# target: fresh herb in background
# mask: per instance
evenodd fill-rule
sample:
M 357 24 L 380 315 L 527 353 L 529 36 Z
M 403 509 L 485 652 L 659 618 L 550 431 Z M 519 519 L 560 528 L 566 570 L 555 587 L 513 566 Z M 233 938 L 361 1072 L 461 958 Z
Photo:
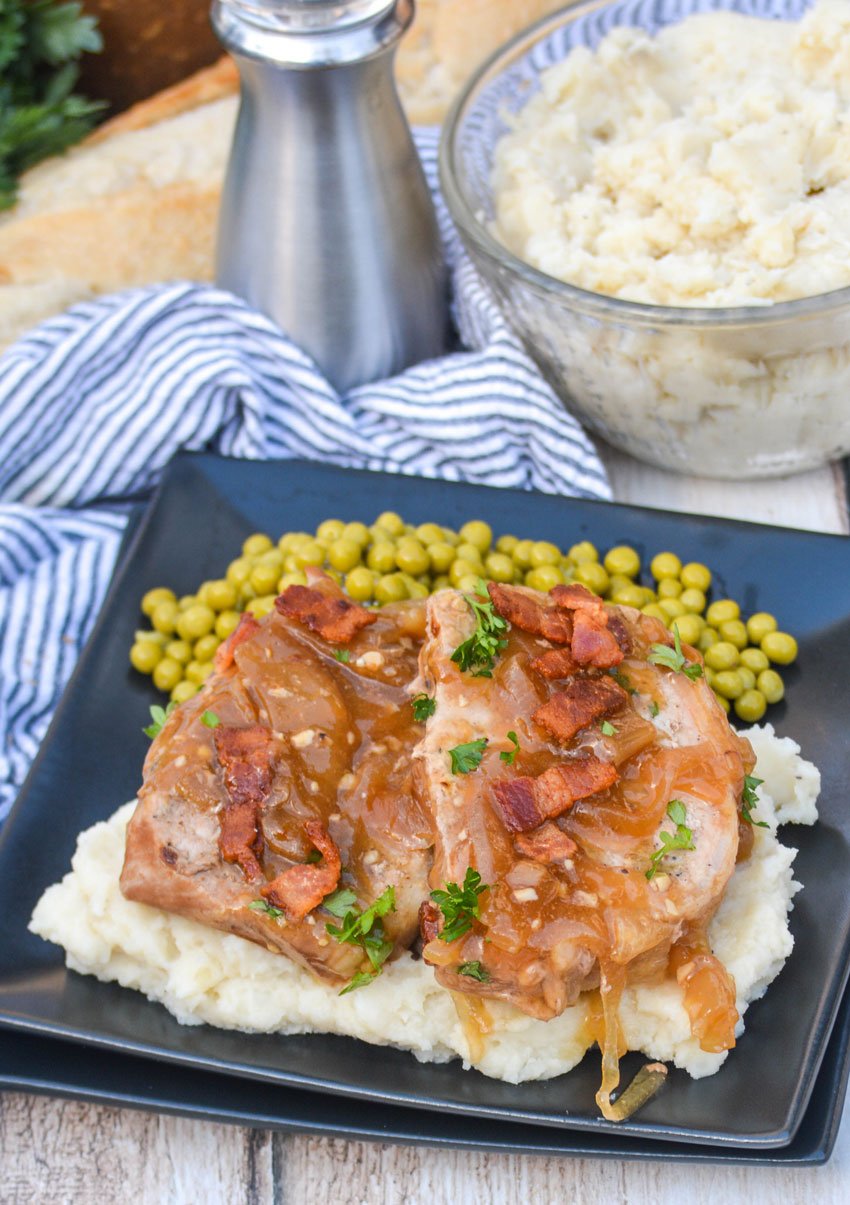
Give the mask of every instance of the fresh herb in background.
M 507 734 L 507 739 L 511 741 L 514 746 L 513 749 L 500 752 L 499 756 L 501 761 L 512 766 L 520 749 L 519 742 L 516 733 L 510 730 Z
M 346 994 L 370 983 L 381 973 L 383 964 L 392 952 L 393 943 L 386 938 L 381 918 L 395 908 L 394 888 L 390 885 L 363 913 L 356 911 L 354 893 L 346 889 L 339 890 L 326 897 L 321 906 L 342 919 L 341 927 L 327 923 L 325 927 L 328 934 L 340 942 L 360 946 L 372 967 L 372 971 L 356 973 L 339 995 Z
M 471 961 L 460 964 L 457 970 L 457 974 L 472 978 L 483 983 L 488 983 L 491 978 L 490 974 L 482 965 L 480 961 Z
M 159 735 L 166 721 L 178 705 L 172 700 L 165 709 L 156 704 L 150 706 L 150 714 L 153 722 L 142 730 L 151 740 Z
M 692 831 L 686 825 L 686 810 L 684 805 L 679 799 L 674 799 L 669 802 L 666 810 L 669 817 L 676 825 L 675 833 L 671 833 L 665 830 L 659 833 L 661 847 L 652 853 L 650 869 L 646 873 L 646 878 L 651 881 L 659 871 L 661 861 L 670 853 L 677 850 L 694 850 Z
M 650 663 L 668 668 L 676 672 L 680 672 L 693 681 L 703 676 L 702 666 L 688 661 L 682 651 L 678 627 L 674 624 L 672 630 L 674 641 L 674 648 L 672 649 L 667 645 L 658 643 L 652 645 L 648 659 Z
M 438 906 L 443 914 L 445 924 L 439 935 L 439 939 L 446 942 L 451 942 L 464 935 L 472 926 L 474 919 L 478 919 L 480 908 L 479 896 L 490 889 L 488 885 L 481 884 L 481 875 L 472 868 L 468 866 L 462 887 L 452 882 L 446 883 L 446 889 L 432 891 L 429 896 Z
M 17 180 L 23 172 L 46 157 L 62 152 L 86 136 L 105 104 L 84 99 L 72 93 L 78 77 L 77 61 L 84 52 L 97 52 L 103 47 L 94 16 L 83 15 L 80 2 L 57 3 L 53 0 L 0 0 L 0 210 L 13 206 L 17 197 Z
M 491 677 L 497 654 L 508 644 L 504 637 L 508 627 L 507 622 L 496 613 L 489 597 L 486 584 L 483 579 L 479 579 L 475 595 L 465 594 L 464 598 L 472 610 L 477 624 L 472 635 L 458 646 L 451 655 L 451 659 L 464 672 L 471 671 L 474 677 Z
M 460 745 L 448 750 L 451 762 L 451 771 L 453 775 L 466 774 L 471 772 L 479 767 L 488 742 L 487 738 L 480 739 Z
M 753 826 L 762 827 L 769 827 L 766 822 L 755 820 L 752 815 L 752 809 L 758 805 L 759 801 L 757 789 L 765 781 L 750 775 L 746 775 L 744 781 L 744 786 L 742 794 L 742 818 Z
M 413 713 L 415 722 L 425 722 L 429 717 L 433 716 L 436 710 L 436 700 L 424 693 L 420 693 L 413 697 L 412 702 Z

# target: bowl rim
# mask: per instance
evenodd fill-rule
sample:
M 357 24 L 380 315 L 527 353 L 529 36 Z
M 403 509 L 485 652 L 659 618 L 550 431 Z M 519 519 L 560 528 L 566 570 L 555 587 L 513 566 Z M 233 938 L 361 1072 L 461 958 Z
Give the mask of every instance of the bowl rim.
M 450 108 L 440 135 L 438 161 L 441 189 L 450 214 L 465 242 L 470 243 L 498 269 L 506 268 L 534 290 L 549 296 L 554 294 L 574 308 L 604 320 L 625 320 L 643 326 L 686 326 L 700 329 L 774 325 L 790 319 L 815 317 L 850 308 L 850 286 L 790 300 L 756 305 L 706 307 L 665 305 L 628 300 L 588 290 L 554 277 L 521 259 L 493 236 L 477 215 L 461 187 L 457 170 L 458 136 L 462 123 L 483 84 L 496 80 L 506 69 L 551 33 L 588 13 L 613 5 L 613 0 L 567 0 L 566 6 L 536 21 L 493 52 L 469 77 Z

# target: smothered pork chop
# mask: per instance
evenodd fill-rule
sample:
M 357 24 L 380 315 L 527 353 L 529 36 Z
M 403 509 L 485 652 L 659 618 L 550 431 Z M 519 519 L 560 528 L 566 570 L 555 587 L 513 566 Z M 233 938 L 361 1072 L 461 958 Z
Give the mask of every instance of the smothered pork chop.
M 736 736 L 703 677 L 699 655 L 649 616 L 604 603 L 580 586 L 558 586 L 547 596 L 526 588 L 492 584 L 474 596 L 446 589 L 425 600 L 369 611 L 343 596 L 331 580 L 316 574 L 308 587 L 290 586 L 264 621 L 247 617 L 220 652 L 216 672 L 199 695 L 172 714 L 150 750 L 137 809 L 129 827 L 121 886 L 126 896 L 240 935 L 289 956 L 343 990 L 368 984 L 401 949 L 414 947 L 453 996 L 464 1026 L 485 1035 L 492 1023 L 486 1000 L 501 1000 L 544 1022 L 558 1016 L 584 992 L 592 992 L 591 1025 L 603 1051 L 602 1112 L 618 1079 L 618 1002 L 625 985 L 677 978 L 694 1035 L 707 1052 L 732 1047 L 737 1016 L 732 979 L 711 952 L 705 933 L 739 857 L 747 854 L 753 831 L 738 821 L 744 778 L 754 763 L 749 744 Z

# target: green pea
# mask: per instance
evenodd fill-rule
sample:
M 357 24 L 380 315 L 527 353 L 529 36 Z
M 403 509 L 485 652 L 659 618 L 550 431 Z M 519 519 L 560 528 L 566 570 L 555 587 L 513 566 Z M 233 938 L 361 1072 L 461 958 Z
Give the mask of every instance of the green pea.
M 589 561 L 599 561 L 599 556 L 598 551 L 594 544 L 589 541 L 582 541 L 573 545 L 568 551 L 568 557 L 575 565 Z
M 546 593 L 557 585 L 563 584 L 563 577 L 556 565 L 544 564 L 530 570 L 525 576 L 525 584 L 531 588 Z
M 697 646 L 701 652 L 706 653 L 706 651 L 720 641 L 719 633 L 713 627 L 705 626 L 701 632 Z
M 460 542 L 460 537 L 454 530 L 448 527 L 443 527 L 443 540 L 455 548 Z
M 408 591 L 410 599 L 421 599 L 429 596 L 431 592 L 428 585 L 414 579 L 408 585 Z
M 277 589 L 280 594 L 292 585 L 306 585 L 307 580 L 304 570 L 296 570 L 284 573 L 277 583 Z
M 230 563 L 226 572 L 226 580 L 238 589 L 249 579 L 253 566 L 253 562 L 246 557 L 239 557 Z
M 345 589 L 351 598 L 363 602 L 371 600 L 374 592 L 375 578 L 372 572 L 364 566 L 358 566 L 350 571 L 345 578 Z
M 690 562 L 683 566 L 680 575 L 680 579 L 685 589 L 697 589 L 706 594 L 711 585 L 712 577 L 710 569 L 702 563 L 696 562 Z
M 743 622 L 739 619 L 733 619 L 721 622 L 719 626 L 719 632 L 722 640 L 727 641 L 735 645 L 739 650 L 743 650 L 747 645 L 748 641 L 746 628 Z
M 158 603 L 151 614 L 151 622 L 154 629 L 159 633 L 170 634 L 176 630 L 178 619 L 180 615 L 176 602 L 169 600 Z
M 531 554 L 534 544 L 533 540 L 523 539 L 518 542 L 513 549 L 512 556 L 515 563 L 521 570 L 526 571 L 532 568 Z
M 787 633 L 777 631 L 767 633 L 763 638 L 760 645 L 761 649 L 773 664 L 788 665 L 794 662 L 798 654 L 798 645 L 796 639 Z
M 268 535 L 261 533 L 254 533 L 245 540 L 242 547 L 243 555 L 247 557 L 256 557 L 269 550 L 274 546 L 272 541 Z
M 251 587 L 255 590 L 257 595 L 264 595 L 272 592 L 277 588 L 277 584 L 281 571 L 270 565 L 256 564 L 252 572 L 249 580 Z
M 537 568 L 544 566 L 558 566 L 562 555 L 560 550 L 555 544 L 545 541 L 536 541 L 533 546 L 530 554 L 531 568 Z
M 284 556 L 279 549 L 275 548 L 262 554 L 256 559 L 256 563 L 260 565 L 273 567 L 278 576 L 283 571 L 284 563 Z M 213 605 L 210 601 L 209 605 Z M 316 543 L 321 543 L 317 540 Z
M 181 663 L 170 657 L 163 657 L 153 669 L 153 681 L 158 690 L 169 693 L 183 677 L 184 668 Z
M 170 699 L 178 705 L 187 701 L 197 693 L 198 686 L 194 683 L 183 678 L 170 692 Z
M 709 687 L 714 688 L 714 684 L 716 677 L 716 672 L 706 665 L 703 668 L 703 676 Z
M 429 545 L 428 551 L 432 570 L 439 574 L 447 573 L 456 557 L 456 548 L 445 541 L 439 541 Z
M 597 595 L 602 596 L 607 592 L 610 582 L 608 574 L 602 565 L 598 562 L 586 561 L 577 566 L 574 575 L 574 580 L 585 586 Z
M 405 580 L 401 573 L 382 575 L 374 585 L 374 597 L 378 603 L 383 604 L 400 601 L 408 597 L 408 590 Z
M 732 670 L 738 665 L 740 657 L 738 648 L 729 642 L 719 640 L 704 651 L 704 657 L 706 664 L 716 671 Z
M 455 547 L 455 556 L 471 564 L 483 565 L 483 559 L 482 554 L 478 547 L 466 541 L 463 541 Z
M 248 603 L 246 610 L 255 616 L 255 618 L 260 619 L 269 614 L 274 608 L 275 598 L 275 594 L 271 593 L 256 597 Z
M 739 676 L 743 684 L 745 693 L 750 690 L 753 690 L 756 686 L 756 674 L 750 669 L 744 665 L 740 664 L 736 668 L 736 672 Z
M 320 523 L 316 531 L 316 539 L 329 545 L 342 538 L 345 528 L 345 523 L 339 519 L 328 519 Z
M 670 621 L 676 620 L 687 613 L 678 598 L 660 598 L 658 604 L 660 608 L 667 616 Z
M 395 512 L 389 511 L 385 511 L 377 517 L 376 524 L 383 528 L 393 536 L 398 537 L 404 534 L 405 528 L 404 520 Z
M 165 655 L 170 658 L 182 664 L 186 664 L 192 659 L 193 653 L 192 645 L 188 642 L 183 640 L 171 640 L 165 647 Z M 208 636 L 201 639 L 210 639 Z
M 642 613 L 658 620 L 666 626 L 668 617 L 658 604 L 648 604 L 642 608 Z
M 509 534 L 499 536 L 499 538 L 496 542 L 496 550 L 500 553 L 511 556 L 519 541 L 517 537 Z
M 679 580 L 674 578 L 661 578 L 657 584 L 657 594 L 659 601 L 665 599 L 678 599 L 683 592 L 681 584 Z
M 629 584 L 611 591 L 611 601 L 620 606 L 628 606 L 637 609 L 641 609 L 650 604 L 647 603 L 641 587 L 629 581 Z M 579 566 L 576 572 L 576 580 L 578 580 L 578 569 L 586 568 L 587 562 L 584 566 Z M 659 609 L 659 617 L 664 615 Z
M 449 576 L 451 583 L 458 588 L 461 578 L 469 576 L 474 574 L 480 577 L 483 566 L 466 561 L 460 558 L 456 558 L 451 565 L 449 572 Z
M 609 590 L 612 596 L 618 590 L 622 588 L 632 588 L 636 585 L 631 578 L 623 574 L 609 573 Z M 566 561 L 562 563 L 562 568 L 566 565 L 570 566 L 572 562 Z
M 395 556 L 396 564 L 400 570 L 415 577 L 428 571 L 431 564 L 429 553 L 418 540 L 412 537 L 407 537 L 398 542 Z
M 178 616 L 176 628 L 179 638 L 192 642 L 212 631 L 215 623 L 215 614 L 210 607 L 197 603 Z
M 485 559 L 485 577 L 496 582 L 509 583 L 513 581 L 514 564 L 509 555 L 499 552 L 491 552 Z
M 329 566 L 323 570 L 326 576 L 337 583 L 338 585 L 342 585 L 343 579 L 343 574 L 338 570 Z
M 209 598 L 208 592 L 212 583 L 210 581 L 206 581 L 201 584 L 196 593 L 197 601 L 206 605 L 210 605 L 208 600 Z
M 757 675 L 757 687 L 765 697 L 768 703 L 773 704 L 781 701 L 785 693 L 784 681 L 778 672 L 772 669 L 765 669 Z
M 161 645 L 152 641 L 136 641 L 130 648 L 130 662 L 135 669 L 144 674 L 151 675 L 163 657 L 163 649 Z
M 249 580 L 241 586 L 239 590 L 239 601 L 244 605 L 257 597 L 258 593 Z M 306 581 L 306 575 L 304 580 Z
M 433 579 L 431 592 L 435 593 L 440 590 L 450 588 L 451 584 L 448 575 L 442 574 Z
M 366 555 L 366 563 L 369 568 L 380 574 L 392 572 L 395 567 L 396 544 L 383 540 L 371 545 Z
M 719 628 L 720 624 L 732 620 L 740 619 L 740 607 L 736 601 L 729 599 L 722 599 L 714 602 L 709 606 L 706 615 L 707 622 L 711 625 Z
M 193 659 L 185 668 L 180 667 L 184 678 L 198 685 L 202 684 L 211 674 L 214 668 L 212 662 L 199 662 Z
M 605 570 L 611 575 L 621 575 L 631 579 L 635 578 L 640 571 L 640 557 L 636 550 L 630 546 L 624 545 L 618 545 L 611 548 L 606 554 L 603 562 Z
M 718 703 L 728 715 L 731 710 L 731 704 L 729 700 L 715 692 L 715 697 Z
M 234 609 L 238 597 L 236 587 L 230 582 L 224 579 L 210 582 L 207 594 L 207 603 L 216 613 Z
M 744 692 L 744 685 L 736 670 L 724 670 L 716 673 L 713 686 L 716 693 L 725 698 L 732 700 L 739 698 Z
M 490 525 L 481 520 L 473 520 L 464 524 L 459 531 L 461 542 L 471 544 L 477 548 L 481 554 L 486 553 L 491 547 L 493 535 Z
M 238 625 L 240 621 L 240 613 L 234 609 L 221 612 L 216 619 L 215 628 L 216 635 L 222 640 L 226 639 L 235 629 Z
M 737 716 L 747 723 L 756 723 L 764 716 L 767 705 L 767 700 L 763 693 L 756 689 L 747 689 L 740 697 L 735 700 L 734 709 Z
M 757 675 L 762 671 L 768 668 L 769 664 L 769 660 L 765 654 L 758 648 L 747 647 L 741 650 L 740 657 L 740 663 L 750 669 Z
M 439 543 L 443 542 L 443 530 L 437 523 L 425 523 L 418 526 L 415 531 L 415 535 L 423 545 L 427 547 L 435 543 Z
M 650 565 L 650 571 L 657 582 L 667 579 L 679 579 L 682 568 L 682 563 L 679 557 L 670 552 L 661 552 L 652 558 Z
M 326 550 L 318 541 L 312 540 L 298 548 L 293 555 L 297 568 L 303 569 L 309 566 L 317 567 L 322 565 L 325 560 Z M 258 565 L 253 569 L 250 581 L 254 584 L 255 574 L 264 566 Z
M 776 619 L 772 614 L 765 612 L 758 612 L 749 617 L 746 624 L 749 640 L 754 645 L 758 646 L 766 635 L 778 630 L 778 624 Z
M 468 594 L 474 593 L 477 589 L 480 578 L 480 575 L 474 574 L 466 574 L 459 579 L 457 588 Z
M 369 544 L 372 537 L 369 529 L 364 523 L 357 521 L 346 523 L 341 537 L 355 542 L 359 544 L 361 548 L 366 548 Z
M 701 617 L 706 607 L 706 597 L 703 591 L 697 588 L 692 587 L 683 590 L 679 597 L 682 604 L 688 612 Z
M 288 532 L 281 536 L 278 542 L 278 550 L 285 555 L 288 553 L 293 552 L 304 544 L 312 541 L 315 537 L 308 532 Z
M 341 572 L 348 572 L 361 562 L 361 545 L 355 541 L 340 537 L 328 544 L 327 559 L 331 566 Z
M 177 601 L 178 611 L 182 612 L 197 604 L 198 600 L 196 595 L 188 594 L 180 597 Z
M 192 651 L 195 660 L 204 662 L 212 659 L 221 642 L 213 632 L 198 639 L 194 644 Z M 192 658 L 186 658 L 187 661 Z
M 675 619 L 681 641 L 691 646 L 696 647 L 704 625 L 701 616 L 691 613 L 687 613 Z
M 172 602 L 176 603 L 176 596 L 172 590 L 165 588 L 155 588 L 146 592 L 141 601 L 141 610 L 146 616 L 151 617 L 157 605 L 164 602 Z

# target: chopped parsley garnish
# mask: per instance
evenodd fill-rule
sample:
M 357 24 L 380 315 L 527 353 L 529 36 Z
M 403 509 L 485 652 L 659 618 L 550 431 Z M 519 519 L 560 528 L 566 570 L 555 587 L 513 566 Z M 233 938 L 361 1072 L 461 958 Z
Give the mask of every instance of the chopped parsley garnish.
M 334 649 L 333 654 L 334 658 L 339 662 L 346 664 L 350 662 L 350 651 L 347 649 Z
M 750 775 L 746 775 L 742 795 L 742 806 L 741 813 L 744 820 L 754 826 L 761 827 L 769 827 L 766 822 L 755 820 L 752 815 L 752 810 L 757 806 L 759 801 L 757 789 L 765 781 Z
M 479 579 L 476 595 L 465 594 L 464 598 L 472 610 L 476 621 L 476 628 L 472 635 L 458 646 L 451 655 L 451 659 L 464 672 L 471 672 L 476 677 L 491 677 L 497 654 L 508 644 L 504 637 L 508 629 L 508 623 L 495 612 L 483 579 Z
M 153 723 L 142 729 L 143 733 L 152 739 L 159 735 L 167 720 L 177 706 L 176 702 L 172 701 L 164 709 L 159 705 L 150 705 L 150 713 Z
M 357 911 L 355 894 L 347 889 L 338 890 L 325 898 L 322 906 L 343 920 L 341 926 L 326 923 L 326 932 L 340 942 L 359 946 L 370 962 L 371 970 L 356 973 L 339 995 L 346 994 L 370 983 L 381 973 L 383 964 L 392 952 L 393 943 L 386 938 L 381 918 L 395 909 L 394 887 L 388 886 L 380 896 L 363 912 Z
M 616 682 L 631 695 L 638 694 L 637 690 L 632 686 L 631 681 L 623 671 L 617 669 L 611 671 L 611 675 Z
M 659 833 L 661 847 L 652 853 L 650 869 L 646 871 L 646 878 L 651 881 L 659 871 L 661 861 L 670 853 L 677 850 L 691 850 L 695 849 L 692 833 L 685 823 L 687 818 L 684 804 L 679 799 L 673 799 L 668 803 L 666 811 L 668 816 L 676 825 L 676 830 L 672 834 L 665 830 Z
M 320 851 L 314 848 L 307 856 L 306 861 L 305 859 L 306 864 L 316 864 L 322 861 L 322 855 Z
M 461 963 L 457 969 L 457 974 L 469 977 L 483 983 L 490 982 L 491 977 L 489 973 L 482 965 L 480 961 L 472 961 Z
M 507 739 L 511 741 L 514 746 L 513 749 L 500 752 L 499 756 L 501 761 L 509 765 L 513 764 L 520 749 L 518 738 L 514 731 L 507 732 Z
M 213 729 L 220 725 L 221 721 L 217 714 L 210 710 L 207 710 L 202 714 L 201 721 L 207 728 Z
M 681 643 L 677 625 L 675 623 L 672 628 L 674 643 L 673 649 L 664 644 L 652 644 L 648 659 L 650 663 L 668 668 L 676 672 L 681 672 L 693 682 L 704 674 L 702 666 L 697 663 L 689 662 L 682 652 Z
M 617 734 L 618 730 L 616 727 L 607 720 L 603 720 L 600 726 L 600 729 L 603 735 L 610 736 Z
M 258 899 L 251 902 L 248 906 L 249 909 L 266 914 L 273 919 L 278 919 L 284 916 L 284 912 L 270 904 L 266 900 Z
M 482 738 L 457 746 L 448 751 L 451 761 L 451 771 L 453 775 L 466 774 L 471 772 L 479 767 L 488 742 L 488 738 Z
M 436 710 L 436 700 L 424 693 L 420 693 L 413 697 L 411 701 L 413 712 L 415 722 L 425 722 L 429 717 L 433 716 Z
M 650 716 L 653 718 L 657 717 L 660 711 L 660 707 L 656 700 L 652 700 L 650 704 L 649 711 Z
M 480 895 L 489 890 L 489 886 L 481 883 L 481 875 L 472 868 L 468 866 L 462 887 L 452 882 L 447 883 L 445 890 L 432 891 L 429 896 L 439 907 L 446 923 L 439 935 L 439 939 L 446 942 L 451 942 L 467 933 L 472 926 L 474 920 L 478 918 L 480 909 Z

